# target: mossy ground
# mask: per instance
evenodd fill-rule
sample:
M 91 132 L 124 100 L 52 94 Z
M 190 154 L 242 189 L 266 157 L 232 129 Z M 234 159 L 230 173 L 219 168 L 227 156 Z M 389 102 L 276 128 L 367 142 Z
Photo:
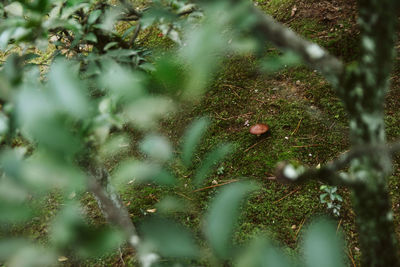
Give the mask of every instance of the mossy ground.
M 301 185 L 282 185 L 271 179 L 277 163 L 284 160 L 296 161 L 311 166 L 322 164 L 348 150 L 348 129 L 345 111 L 329 85 L 319 74 L 303 66 L 285 69 L 273 74 L 261 74 L 257 68 L 258 59 L 249 55 L 227 58 L 209 91 L 197 105 L 183 107 L 183 111 L 173 119 L 163 122 L 163 132 L 177 145 L 186 126 L 197 116 L 209 116 L 213 122 L 202 143 L 196 158 L 198 164 L 205 153 L 220 142 L 232 142 L 237 145 L 235 152 L 220 165 L 220 173 L 214 172 L 208 179 L 205 186 L 212 185 L 213 180 L 222 183 L 236 178 L 256 180 L 261 186 L 252 196 L 244 207 L 235 235 L 235 243 L 242 243 L 261 233 L 276 240 L 289 248 L 289 252 L 298 250 L 303 228 L 317 215 L 331 215 L 319 201 L 321 183 L 313 182 Z M 264 10 L 294 29 L 298 33 L 318 43 L 347 62 L 355 61 L 358 53 L 357 46 L 358 34 L 355 26 L 354 2 L 336 1 L 334 5 L 320 5 L 321 1 L 273 1 L 256 0 L 257 4 Z M 135 224 L 148 215 L 147 209 L 153 209 L 166 194 L 187 200 L 190 208 L 186 211 L 174 213 L 174 217 L 199 233 L 201 228 L 201 218 L 211 199 L 222 187 L 216 187 L 196 192 L 189 186 L 170 189 L 153 186 L 140 186 L 125 189 L 122 196 Z M 359 266 L 360 253 L 357 247 L 354 213 L 351 207 L 351 196 L 347 190 L 340 188 L 339 192 L 344 198 L 339 218 L 335 218 L 339 229 L 345 233 L 346 245 L 345 251 L 349 258 L 349 265 Z M 397 63 L 392 81 L 392 88 L 387 98 L 387 113 L 386 117 L 388 140 L 395 140 L 400 134 L 400 80 L 399 75 L 400 67 Z M 79 265 L 83 266 L 136 266 L 133 250 L 126 248 L 109 255 Z M 400 233 L 400 196 L 398 192 L 400 171 L 397 159 L 394 169 L 394 174 L 389 181 L 397 232 Z M 38 239 L 46 230 L 46 220 L 55 208 L 50 200 L 43 210 L 44 216 L 27 233 Z M 104 222 L 91 195 L 85 194 L 83 200 L 94 223 Z M 263 137 L 249 135 L 247 123 L 251 125 L 258 122 L 268 123 L 271 129 L 270 134 Z M 152 47 L 158 47 L 162 41 L 156 33 L 148 30 L 142 42 Z M 191 170 L 183 170 L 177 162 L 171 166 L 183 182 L 190 181 Z M 319 7 L 314 15 L 307 13 L 307 7 Z M 294 5 L 297 13 L 291 15 Z M 75 264 L 66 261 L 66 266 Z

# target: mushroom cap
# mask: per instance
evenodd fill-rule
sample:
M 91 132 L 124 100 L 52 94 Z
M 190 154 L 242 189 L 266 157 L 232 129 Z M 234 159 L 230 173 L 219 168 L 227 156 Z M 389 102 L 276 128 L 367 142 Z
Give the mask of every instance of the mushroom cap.
M 260 135 L 267 132 L 269 130 L 269 126 L 267 124 L 259 123 L 257 124 L 256 124 L 250 127 L 249 132 L 252 134 L 256 135 Z

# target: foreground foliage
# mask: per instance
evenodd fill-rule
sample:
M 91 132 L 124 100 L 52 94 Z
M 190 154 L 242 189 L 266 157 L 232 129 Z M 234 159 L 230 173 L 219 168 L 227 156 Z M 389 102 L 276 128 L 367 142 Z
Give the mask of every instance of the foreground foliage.
M 395 31 L 397 3 L 389 1 L 360 1 L 360 26 L 363 30 L 361 59 L 358 64 L 346 66 L 317 45 L 302 39 L 246 2 L 238 1 L 203 1 L 194 3 L 185 1 L 154 1 L 150 8 L 136 9 L 133 4 L 123 1 L 112 3 L 93 1 L 3 1 L 0 25 L 0 46 L 6 58 L 0 73 L 0 99 L 2 107 L 0 115 L 1 167 L 1 229 L 0 260 L 11 266 L 49 266 L 69 255 L 82 259 L 100 255 L 126 243 L 136 249 L 138 262 L 143 266 L 170 265 L 174 262 L 189 265 L 207 261 L 208 265 L 267 266 L 340 266 L 344 264 L 336 231 L 323 220 L 311 225 L 304 241 L 303 257 L 289 258 L 266 239 L 258 238 L 245 247 L 235 247 L 231 241 L 239 206 L 247 196 L 256 190 L 257 185 L 244 181 L 227 186 L 211 203 L 204 217 L 204 240 L 170 218 L 168 211 L 179 209 L 182 199 L 166 198 L 160 205 L 166 214 L 151 217 L 143 222 L 138 232 L 117 193 L 131 184 L 156 183 L 166 189 L 173 186 L 189 186 L 199 190 L 212 169 L 232 151 L 233 146 L 229 144 L 218 145 L 206 155 L 197 167 L 193 161 L 196 149 L 209 123 L 208 119 L 201 118 L 193 123 L 183 135 L 181 148 L 175 149 L 166 138 L 157 133 L 158 120 L 172 116 L 180 102 L 192 103 L 203 94 L 224 56 L 243 53 L 258 53 L 264 49 L 266 39 L 286 52 L 278 58 L 264 60 L 264 69 L 271 71 L 286 65 L 297 65 L 302 60 L 327 78 L 342 99 L 350 118 L 351 141 L 354 149 L 337 160 L 315 170 L 283 163 L 278 170 L 278 178 L 283 181 L 296 182 L 314 178 L 336 185 L 345 185 L 353 189 L 364 266 L 398 266 L 398 260 L 389 201 L 386 186 L 386 178 L 391 172 L 391 158 L 398 146 L 386 146 L 383 119 L 383 101 L 388 85 Z M 60 194 L 63 205 L 53 222 L 45 245 L 14 237 L 10 225 L 25 224 L 40 213 L 40 207 L 50 192 Z M 93 194 L 105 217 L 115 228 L 106 227 L 92 228 L 85 218 L 85 212 L 79 200 L 87 190 Z M 141 32 L 155 27 L 174 42 L 170 50 L 151 53 L 140 45 Z M 145 159 L 128 156 L 129 132 L 144 136 L 139 148 Z M 172 163 L 194 174 L 188 179 L 170 170 Z M 111 158 L 122 162 L 110 176 L 105 163 Z M 336 174 L 349 164 L 350 170 Z

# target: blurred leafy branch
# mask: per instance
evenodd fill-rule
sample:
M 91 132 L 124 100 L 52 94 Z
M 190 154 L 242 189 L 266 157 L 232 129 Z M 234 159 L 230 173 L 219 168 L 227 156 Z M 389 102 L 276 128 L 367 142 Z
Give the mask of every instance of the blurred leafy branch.
M 136 250 L 138 260 L 142 266 L 163 265 L 168 258 L 167 265 L 176 262 L 189 265 L 208 257 L 211 265 L 233 264 L 239 266 L 286 266 L 300 262 L 310 266 L 341 266 L 339 242 L 334 231 L 324 222 L 313 225 L 305 239 L 304 260 L 292 262 L 267 240 L 262 238 L 252 241 L 248 247 L 236 248 L 231 243 L 240 205 L 247 196 L 257 188 L 254 184 L 243 181 L 227 186 L 212 202 L 204 220 L 204 238 L 211 248 L 199 248 L 194 233 L 166 217 L 154 216 L 142 224 L 139 235 L 117 193 L 131 182 L 151 182 L 165 186 L 178 186 L 179 179 L 167 169 L 168 162 L 175 160 L 182 162 L 182 168 L 193 170 L 189 183 L 198 190 L 216 165 L 232 151 L 232 144 L 221 144 L 208 153 L 197 167 L 193 163 L 193 155 L 210 122 L 205 118 L 198 119 L 190 126 L 182 139 L 181 156 L 175 158 L 171 144 L 158 133 L 158 120 L 173 115 L 180 102 L 195 101 L 204 93 L 223 57 L 233 53 L 255 52 L 263 48 L 264 44 L 249 34 L 258 17 L 249 13 L 249 2 L 239 2 L 233 5 L 228 1 L 154 1 L 149 7 L 138 9 L 130 1 L 74 1 L 22 0 L 0 2 L 0 47 L 3 59 L 0 72 L 0 167 L 0 200 L 1 224 L 0 261 L 12 266 L 49 266 L 54 264 L 59 256 L 70 253 L 82 258 L 97 256 L 126 242 Z M 42 208 L 35 201 L 55 190 L 62 194 L 63 206 L 52 223 L 48 244 L 41 245 L 27 239 L 12 237 L 10 225 L 27 223 Z M 85 211 L 75 197 L 87 191 L 93 193 L 105 217 L 116 227 L 92 228 L 85 218 Z M 175 42 L 175 48 L 157 55 L 140 44 L 141 31 L 156 26 L 163 35 Z M 139 149 L 147 157 L 142 161 L 132 157 L 124 158 L 124 149 L 130 145 L 126 130 L 145 133 Z M 300 59 L 292 54 L 285 54 L 282 58 L 271 63 L 266 62 L 267 69 L 275 70 L 288 62 L 295 65 Z M 119 166 L 111 175 L 105 164 L 108 157 L 118 157 L 122 158 Z M 318 250 L 317 256 L 312 252 Z

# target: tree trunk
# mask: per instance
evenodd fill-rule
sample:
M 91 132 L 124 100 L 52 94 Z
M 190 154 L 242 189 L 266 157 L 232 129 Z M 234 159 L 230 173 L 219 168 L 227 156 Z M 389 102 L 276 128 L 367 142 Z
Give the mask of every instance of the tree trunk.
M 393 218 L 393 214 L 391 208 L 391 204 L 386 186 L 383 184 L 370 188 L 367 186 L 361 186 L 354 189 L 353 194 L 354 209 L 356 214 L 356 223 L 358 228 L 359 238 L 359 242 L 362 254 L 362 266 L 377 267 L 400 266 L 398 258 L 398 254 L 396 236 L 394 231 Z

